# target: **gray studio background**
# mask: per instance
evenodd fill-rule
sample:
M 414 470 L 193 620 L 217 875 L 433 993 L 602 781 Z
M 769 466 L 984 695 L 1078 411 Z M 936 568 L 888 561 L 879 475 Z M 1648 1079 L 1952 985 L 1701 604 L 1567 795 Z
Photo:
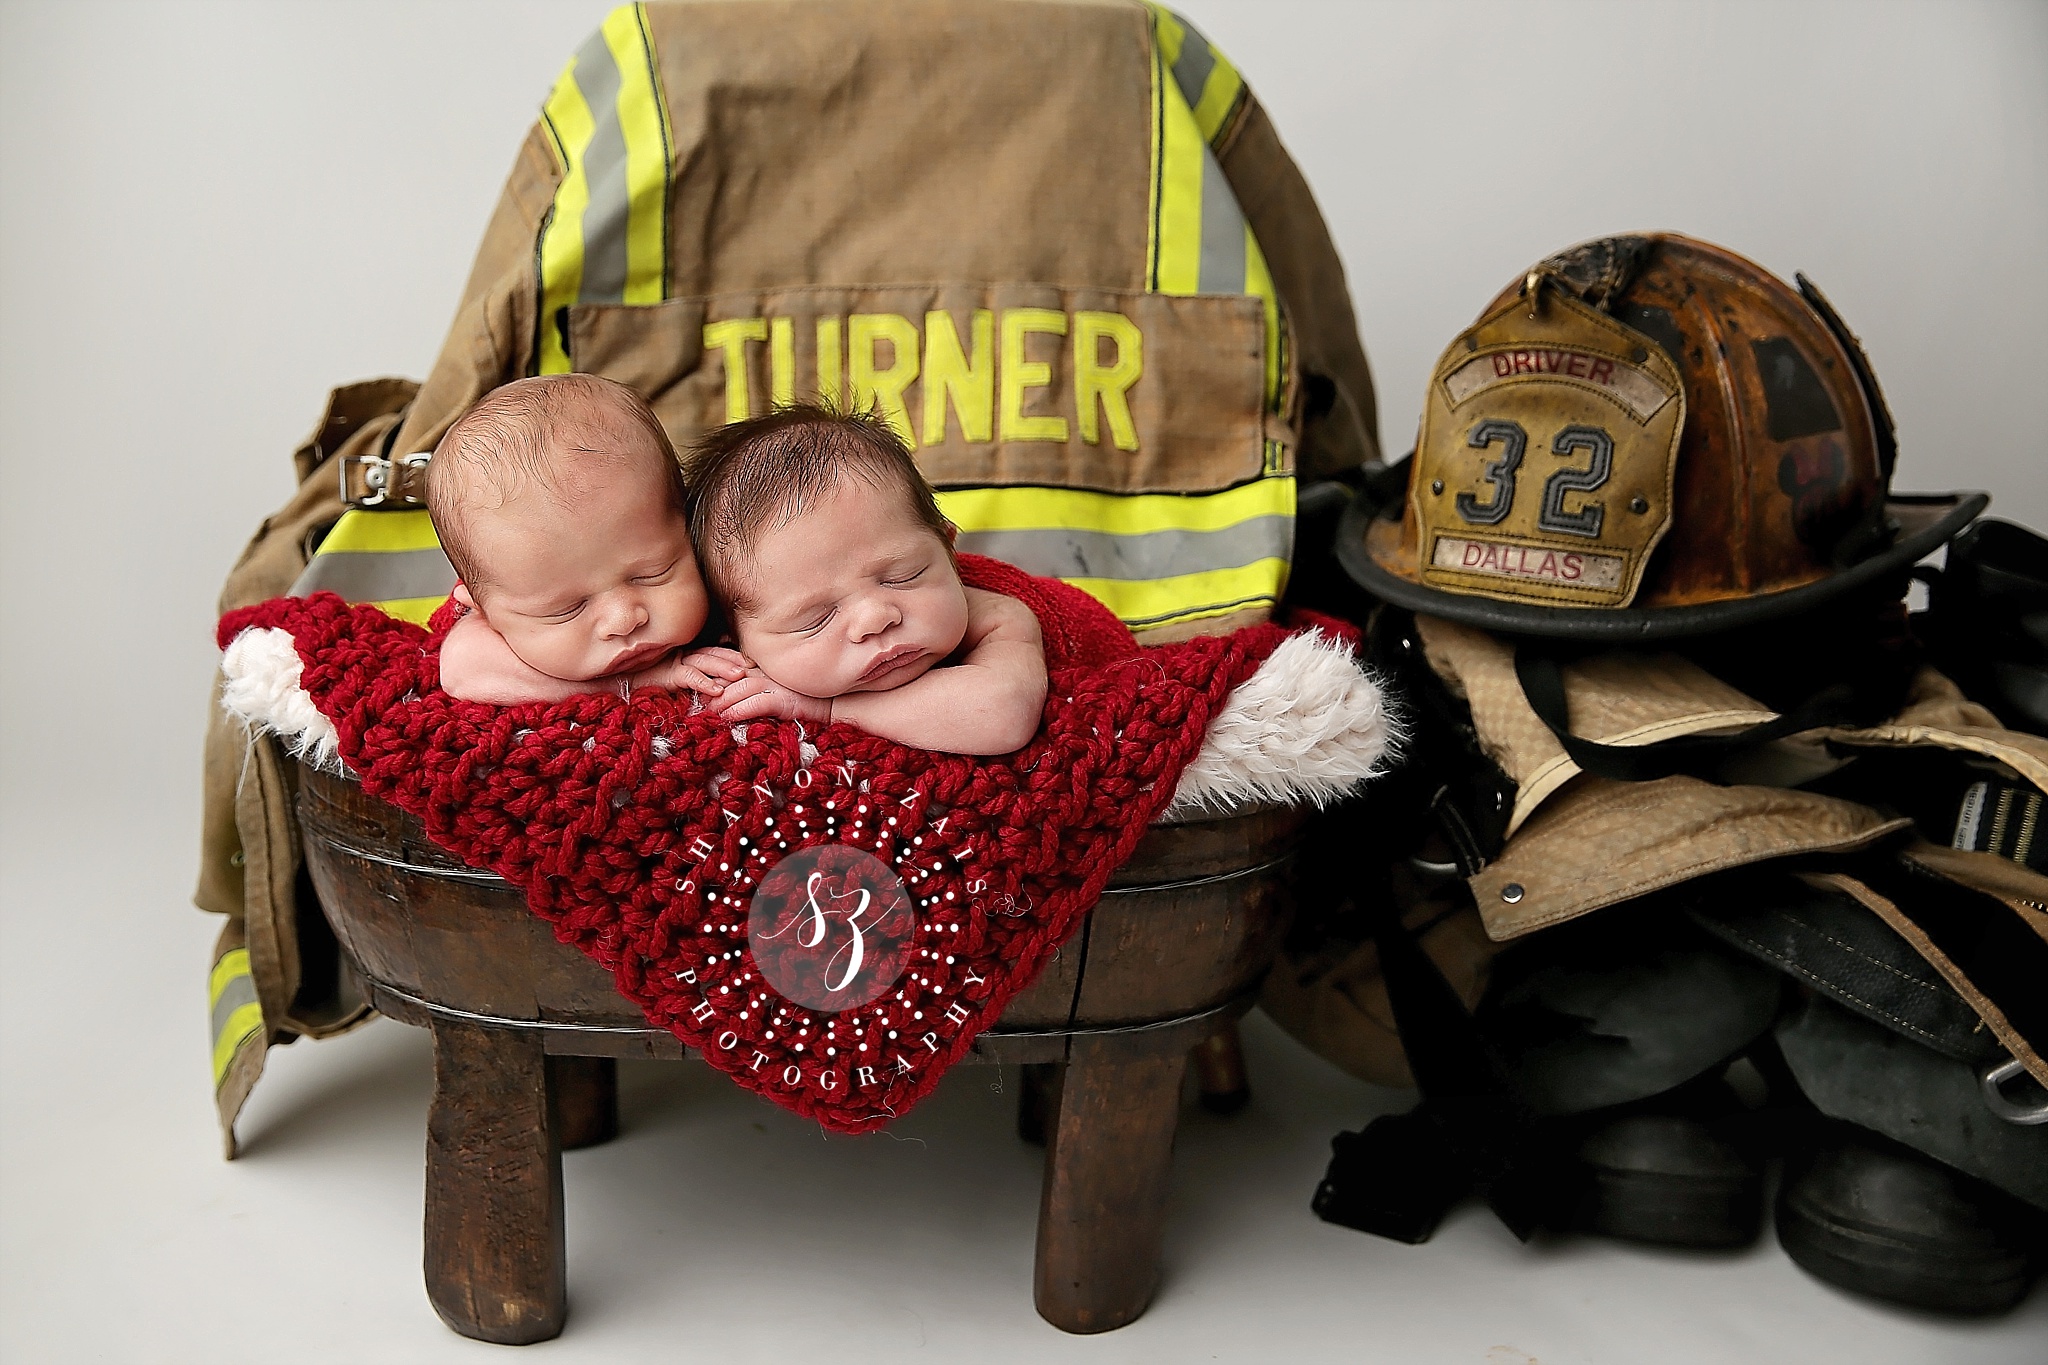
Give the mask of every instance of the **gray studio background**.
M 210 1106 L 203 982 L 216 922 L 191 909 L 200 749 L 217 585 L 257 523 L 291 493 L 290 455 L 338 381 L 427 370 L 511 155 L 563 61 L 610 7 L 606 0 L 74 4 L 0 0 L 0 1115 L 0 1354 L 13 1361 L 484 1359 L 436 1323 L 419 1287 L 419 1147 L 428 1072 L 423 1040 L 394 1024 L 278 1054 L 245 1119 L 248 1159 L 220 1162 Z M 1503 283 L 1550 250 L 1617 229 L 1676 228 L 1816 279 L 1863 338 L 1900 424 L 1900 489 L 1988 488 L 1995 514 L 2048 527 L 2043 343 L 2048 301 L 2048 7 L 2038 3 L 1180 3 L 1247 76 L 1314 187 L 1346 260 L 1390 454 L 1408 448 L 1426 373 L 1443 345 Z M 572 1323 L 538 1358 L 1190 1359 L 2011 1361 L 2048 1358 L 2048 1294 L 2002 1324 L 1962 1327 L 1853 1302 L 1800 1276 L 1775 1248 L 1701 1259 L 1578 1242 L 1524 1250 L 1481 1214 L 1460 1215 L 1429 1247 L 1407 1250 L 1314 1223 L 1304 1208 L 1331 1131 L 1398 1103 L 1254 1029 L 1259 1105 L 1233 1125 L 1192 1119 L 1183 1139 L 1165 1293 L 1138 1326 L 1102 1339 L 1065 1339 L 1031 1315 L 1027 1285 L 1037 1159 L 1006 1138 L 1008 1101 L 971 1079 L 942 1092 L 910 1141 L 843 1147 L 692 1072 L 628 1076 L 628 1141 L 569 1159 Z

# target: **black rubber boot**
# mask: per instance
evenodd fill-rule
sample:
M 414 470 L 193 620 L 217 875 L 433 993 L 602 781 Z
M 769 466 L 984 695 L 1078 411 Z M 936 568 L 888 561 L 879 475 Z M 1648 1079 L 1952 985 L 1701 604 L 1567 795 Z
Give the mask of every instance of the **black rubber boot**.
M 1578 1148 L 1583 1182 L 1573 1221 L 1582 1230 L 1627 1240 L 1698 1249 L 1732 1249 L 1750 1245 L 1760 1235 L 1763 1205 L 1763 1162 L 1726 1137 L 1718 1124 L 1693 1114 L 1638 1112 L 1609 1120 L 1584 1138 Z
M 1776 1207 L 1778 1238 L 1792 1259 L 1811 1274 L 1837 1287 L 1894 1303 L 1955 1314 L 1984 1315 L 2006 1312 L 2020 1302 L 2043 1262 L 2043 1215 L 1992 1187 L 1876 1135 L 1842 1126 L 1831 1129 L 1813 1150 L 1789 1163 Z

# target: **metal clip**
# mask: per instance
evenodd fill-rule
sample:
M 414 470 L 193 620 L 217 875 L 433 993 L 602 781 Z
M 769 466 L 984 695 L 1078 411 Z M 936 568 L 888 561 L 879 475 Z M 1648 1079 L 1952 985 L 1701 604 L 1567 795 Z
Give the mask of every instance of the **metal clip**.
M 1980 1078 L 1980 1088 L 1985 1105 L 1999 1118 L 2013 1124 L 2031 1126 L 2048 1124 L 2048 1101 L 2027 1108 L 2015 1103 L 2004 1092 L 2005 1083 L 2028 1073 L 2022 1062 L 2015 1057 L 1985 1071 Z
M 416 492 L 419 472 L 425 470 L 431 462 L 431 452 L 417 452 L 394 459 L 369 454 L 344 459 L 339 466 L 339 493 L 344 504 L 361 508 L 375 508 L 391 503 L 407 506 L 421 506 L 425 504 L 424 490 Z M 351 469 L 360 465 L 360 494 L 351 490 Z

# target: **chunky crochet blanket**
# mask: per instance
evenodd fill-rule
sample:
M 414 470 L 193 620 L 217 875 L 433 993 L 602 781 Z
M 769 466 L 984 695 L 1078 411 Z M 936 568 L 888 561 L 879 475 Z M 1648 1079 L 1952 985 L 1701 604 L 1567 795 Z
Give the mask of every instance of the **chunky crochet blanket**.
M 907 1111 L 1048 962 L 1167 803 L 1224 701 L 1289 635 L 1279 625 L 1144 648 L 1095 600 L 1065 585 L 963 554 L 963 580 L 1026 601 L 1043 625 L 1050 682 L 1044 725 L 1025 750 L 996 759 L 908 748 L 840 723 L 810 734 L 793 721 L 729 725 L 662 690 L 501 708 L 453 699 L 438 687 L 438 645 L 450 615 L 432 632 L 327 594 L 269 601 L 222 618 L 221 647 L 286 631 L 300 667 L 290 690 L 320 713 L 296 722 L 303 748 L 330 742 L 367 792 L 419 817 L 432 839 L 460 858 L 506 877 L 558 934 L 611 972 L 622 994 L 740 1083 L 839 1132 L 866 1132 Z M 1352 780 L 1368 771 L 1387 738 L 1376 688 L 1345 662 L 1370 740 Z

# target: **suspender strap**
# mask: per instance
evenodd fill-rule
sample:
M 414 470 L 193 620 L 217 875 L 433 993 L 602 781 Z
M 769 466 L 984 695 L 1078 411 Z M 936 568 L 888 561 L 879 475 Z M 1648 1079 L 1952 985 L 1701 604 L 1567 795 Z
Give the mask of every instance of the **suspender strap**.
M 1691 735 L 1644 745 L 1608 745 L 1579 737 L 1570 731 L 1567 700 L 1560 666 L 1553 656 L 1522 646 L 1515 651 L 1516 676 L 1531 707 L 1581 770 L 1594 776 L 1628 782 L 1649 781 L 1678 774 L 1710 771 L 1716 764 L 1779 739 L 1825 726 L 1854 724 L 1853 691 L 1846 683 L 1830 686 L 1774 720 L 1727 735 Z

